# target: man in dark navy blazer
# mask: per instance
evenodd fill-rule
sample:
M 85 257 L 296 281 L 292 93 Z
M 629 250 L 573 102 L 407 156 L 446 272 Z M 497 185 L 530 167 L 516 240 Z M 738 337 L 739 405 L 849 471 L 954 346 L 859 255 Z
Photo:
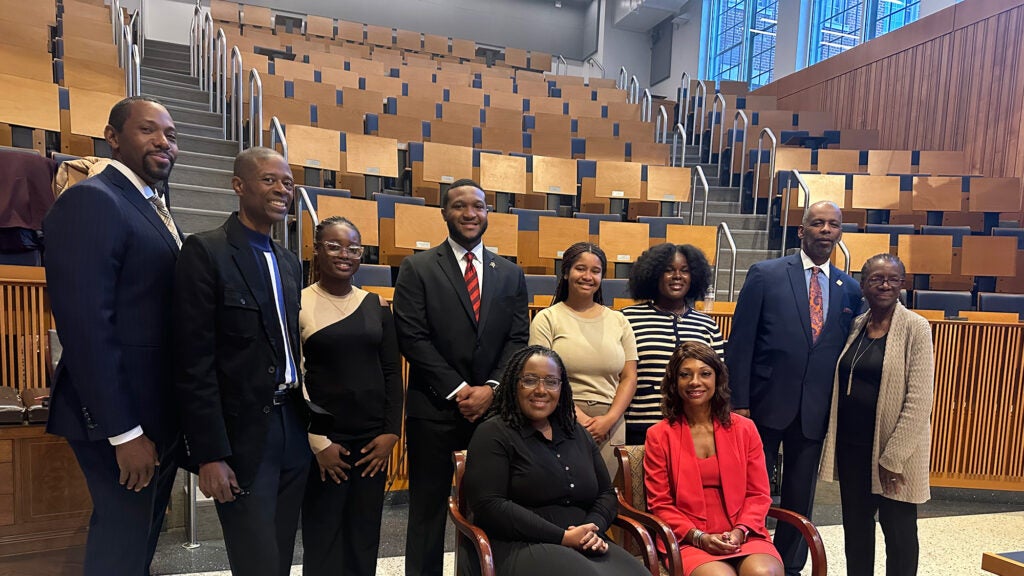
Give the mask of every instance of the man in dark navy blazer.
M 200 491 L 215 499 L 232 573 L 247 576 L 285 576 L 290 573 L 296 532 L 311 455 L 306 432 L 307 412 L 301 390 L 298 317 L 303 274 L 297 256 L 270 239 L 272 227 L 286 218 L 294 196 L 294 183 L 288 162 L 274 150 L 256 147 L 243 151 L 235 160 L 232 186 L 239 198 L 239 209 L 218 229 L 191 235 L 183 246 L 175 273 L 174 313 L 175 384 L 178 393 L 187 458 L 185 467 L 198 473 Z
M 510 356 L 528 343 L 529 329 L 527 293 L 523 271 L 513 263 L 486 250 L 482 241 L 487 225 L 487 208 L 483 191 L 472 180 L 458 180 L 441 196 L 441 212 L 449 231 L 448 239 L 433 248 L 404 259 L 399 272 L 393 301 L 399 345 L 410 366 L 407 400 L 407 434 L 409 477 L 409 519 L 406 546 L 406 575 L 441 575 L 447 502 L 453 477 L 452 451 L 465 449 L 475 427 L 490 406 L 495 386 L 517 384 L 498 382 Z
M 842 213 L 833 202 L 818 202 L 809 207 L 798 230 L 801 246 L 798 254 L 760 262 L 750 268 L 738 299 L 726 353 L 734 410 L 754 420 L 762 437 L 769 474 L 776 468 L 780 444 L 784 447 L 781 506 L 810 517 L 814 499 L 817 471 L 828 420 L 835 367 L 847 337 L 852 319 L 860 308 L 861 292 L 855 279 L 829 263 L 830 255 L 842 236 Z M 806 561 L 807 547 L 798 532 L 786 524 L 779 524 L 774 540 L 789 574 L 798 574 Z M 812 328 L 811 300 L 816 293 L 820 294 L 822 324 Z M 816 290 L 811 284 L 812 280 L 819 282 Z
M 175 453 L 179 432 L 169 377 L 173 358 L 170 350 L 172 277 L 181 237 L 155 188 L 169 177 L 177 154 L 175 126 L 168 111 L 154 100 L 135 96 L 118 102 L 111 110 L 104 135 L 112 151 L 113 163 L 98 175 L 69 188 L 60 196 L 44 221 L 46 271 L 51 305 L 63 351 L 52 386 L 48 432 L 67 438 L 85 476 L 93 502 L 84 569 L 86 576 L 147 576 L 177 467 Z

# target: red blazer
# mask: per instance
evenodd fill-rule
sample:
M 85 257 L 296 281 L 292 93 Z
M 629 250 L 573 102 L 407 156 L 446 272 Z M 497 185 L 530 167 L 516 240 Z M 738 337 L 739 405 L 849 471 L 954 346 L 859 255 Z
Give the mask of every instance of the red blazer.
M 706 530 L 706 512 L 703 488 L 698 470 L 697 459 L 689 427 L 684 421 L 673 422 L 663 420 L 647 431 L 644 463 L 646 495 L 649 511 L 669 524 L 680 543 L 691 528 Z M 752 421 L 732 413 L 730 428 L 725 428 L 719 422 L 714 423 L 715 446 L 721 473 L 721 480 L 726 512 L 733 526 L 741 524 L 757 535 L 768 537 L 765 519 L 772 502 L 761 439 Z

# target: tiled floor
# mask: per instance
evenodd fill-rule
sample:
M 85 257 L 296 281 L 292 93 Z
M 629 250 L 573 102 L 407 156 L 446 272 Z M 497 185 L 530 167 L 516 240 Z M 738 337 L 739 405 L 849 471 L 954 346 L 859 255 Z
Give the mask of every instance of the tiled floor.
M 933 490 L 933 500 L 920 508 L 919 537 L 921 545 L 920 576 L 974 575 L 988 574 L 980 570 L 981 554 L 987 551 L 1001 552 L 1024 550 L 1024 493 Z M 155 573 L 163 575 L 228 576 L 222 542 L 213 538 L 218 538 L 216 519 L 208 520 L 200 532 L 212 537 L 195 550 L 185 550 L 180 547 L 181 533 L 170 532 L 162 539 L 154 567 Z M 845 561 L 837 491 L 834 485 L 823 484 L 818 487 L 815 517 L 827 552 L 829 573 L 835 575 L 845 574 Z M 385 513 L 382 531 L 381 555 L 377 571 L 377 576 L 399 576 L 404 574 L 405 505 L 399 503 L 389 506 Z M 884 542 L 878 529 L 875 574 L 884 574 Z M 453 574 L 452 553 L 446 555 L 445 574 Z M 301 575 L 301 565 L 293 568 L 292 575 Z M 301 550 L 296 550 L 296 564 L 301 557 Z

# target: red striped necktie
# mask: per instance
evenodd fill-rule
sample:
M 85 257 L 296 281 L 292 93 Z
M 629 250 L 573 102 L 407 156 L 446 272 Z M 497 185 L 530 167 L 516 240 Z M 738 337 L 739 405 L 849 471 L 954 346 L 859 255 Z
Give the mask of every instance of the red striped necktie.
M 474 264 L 473 266 L 474 254 L 468 251 L 465 256 L 466 266 L 464 278 L 476 320 L 479 321 L 481 296 L 478 276 Z

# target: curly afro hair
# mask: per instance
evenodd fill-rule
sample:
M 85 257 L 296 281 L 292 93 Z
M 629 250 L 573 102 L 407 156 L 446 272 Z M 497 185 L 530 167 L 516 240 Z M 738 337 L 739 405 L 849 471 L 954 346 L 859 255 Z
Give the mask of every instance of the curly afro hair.
M 698 248 L 689 244 L 678 245 L 670 243 L 662 243 L 650 248 L 641 255 L 632 267 L 628 283 L 631 296 L 637 300 L 656 300 L 659 295 L 659 284 L 661 276 L 670 265 L 676 254 L 682 254 L 686 260 L 690 271 L 690 285 L 685 297 L 687 304 L 692 307 L 695 301 L 703 298 L 713 280 L 712 270 L 703 252 Z

